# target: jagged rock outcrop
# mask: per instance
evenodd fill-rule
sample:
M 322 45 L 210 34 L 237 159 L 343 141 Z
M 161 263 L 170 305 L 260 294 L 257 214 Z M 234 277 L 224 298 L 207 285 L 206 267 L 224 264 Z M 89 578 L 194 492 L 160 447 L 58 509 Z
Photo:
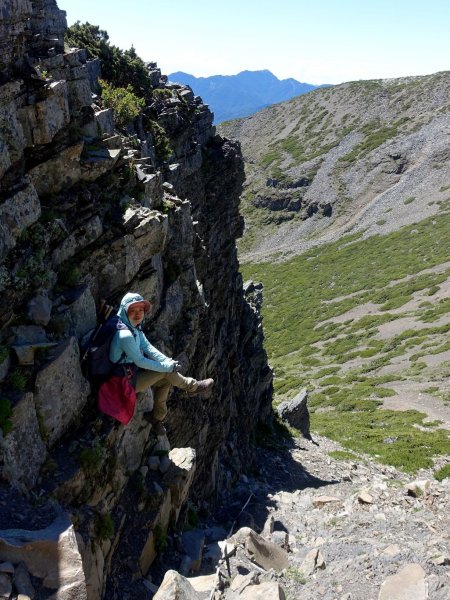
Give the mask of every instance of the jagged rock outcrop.
M 170 150 L 168 158 L 159 154 L 154 134 L 145 129 L 145 120 L 138 117 L 126 136 L 115 129 L 112 109 L 104 109 L 98 96 L 99 61 L 89 60 L 84 49 L 64 49 L 65 14 L 53 0 L 31 1 L 6 2 L 0 21 L 0 369 L 1 485 L 0 529 L 43 530 L 54 522 L 54 501 L 70 514 L 83 561 L 88 599 L 99 598 L 107 582 L 109 598 L 121 597 L 121 577 L 132 587 L 160 549 L 168 525 L 175 523 L 188 496 L 198 504 L 213 500 L 221 486 L 232 484 L 243 467 L 252 463 L 252 444 L 258 423 L 270 420 L 272 376 L 262 344 L 261 286 L 242 284 L 234 241 L 243 231 L 238 202 L 244 175 L 239 145 L 215 134 L 209 109 L 186 87 L 168 83 L 154 62 L 147 65 L 156 91 L 149 109 Z M 139 399 L 135 417 L 126 428 L 101 417 L 80 370 L 78 342 L 96 322 L 95 308 L 101 297 L 113 305 L 130 289 L 152 299 L 155 317 L 144 327 L 155 345 L 181 362 L 186 373 L 216 379 L 212 396 L 205 400 L 174 393 L 170 400 L 168 424 L 171 446 L 185 449 L 181 454 L 156 440 L 144 415 L 152 406 L 151 391 Z

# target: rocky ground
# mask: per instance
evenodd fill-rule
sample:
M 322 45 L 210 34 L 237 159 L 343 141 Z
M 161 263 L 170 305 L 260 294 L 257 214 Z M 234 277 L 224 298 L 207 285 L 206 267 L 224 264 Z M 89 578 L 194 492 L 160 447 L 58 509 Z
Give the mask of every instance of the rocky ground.
M 328 453 L 340 449 L 339 445 L 327 439 L 314 436 L 315 442 L 299 439 L 286 441 L 278 448 L 261 448 L 257 465 L 251 476 L 242 478 L 232 494 L 226 498 L 215 514 L 215 526 L 219 524 L 229 532 L 234 520 L 234 530 L 247 526 L 286 550 L 284 568 L 277 573 L 280 557 L 269 547 L 266 553 L 272 557 L 261 569 L 262 559 L 253 554 L 259 565 L 249 560 L 248 530 L 244 529 L 232 538 L 231 577 L 227 577 L 225 564 L 221 569 L 232 587 L 216 594 L 216 598 L 283 598 L 278 586 L 283 589 L 287 599 L 321 600 L 399 600 L 405 598 L 417 600 L 448 600 L 450 596 L 450 479 L 439 482 L 433 479 L 430 471 L 421 471 L 413 477 L 364 457 L 358 462 L 332 459 Z M 205 544 L 201 567 L 190 580 L 197 589 L 197 598 L 209 598 L 213 577 L 220 552 L 216 541 Z M 167 552 L 153 573 L 154 582 L 159 583 L 165 571 L 170 568 L 182 571 L 191 577 L 186 556 L 173 550 Z M 208 541 L 212 539 L 211 528 L 198 531 Z M 248 587 L 245 593 L 242 584 L 260 580 L 260 585 Z M 162 587 L 156 598 L 171 598 Z M 272 586 L 260 587 L 264 582 L 271 582 Z M 205 580 L 197 575 L 210 575 Z

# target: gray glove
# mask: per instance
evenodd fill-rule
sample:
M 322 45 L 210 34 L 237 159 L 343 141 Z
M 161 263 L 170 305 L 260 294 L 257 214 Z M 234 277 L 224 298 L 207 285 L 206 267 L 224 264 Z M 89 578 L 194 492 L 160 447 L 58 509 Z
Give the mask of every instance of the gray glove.
M 182 368 L 182 364 L 177 361 L 174 361 L 174 363 L 173 367 L 172 372 L 181 372 Z

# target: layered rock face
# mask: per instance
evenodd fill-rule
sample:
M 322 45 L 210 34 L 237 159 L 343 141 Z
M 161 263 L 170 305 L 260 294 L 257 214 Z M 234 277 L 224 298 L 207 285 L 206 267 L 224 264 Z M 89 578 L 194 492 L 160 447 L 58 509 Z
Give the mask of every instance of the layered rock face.
M 0 361 L 1 493 L 7 511 L 0 511 L 0 527 L 43 531 L 44 542 L 51 523 L 65 522 L 57 514 L 61 507 L 70 513 L 72 523 L 66 531 L 72 547 L 82 552 L 85 580 L 70 575 L 66 597 L 100 597 L 109 573 L 131 578 L 130 560 L 144 574 L 158 549 L 158 532 L 177 520 L 188 495 L 196 503 L 213 500 L 221 486 L 231 484 L 244 466 L 251 464 L 253 440 L 258 423 L 269 421 L 272 376 L 263 347 L 260 307 L 263 293 L 258 285 L 241 283 L 234 240 L 243 232 L 238 206 L 244 174 L 239 145 L 215 135 L 210 110 L 186 87 L 167 83 L 154 63 L 147 65 L 156 90 L 151 111 L 169 146 L 169 160 L 162 160 L 155 137 L 145 129 L 145 120 L 137 119 L 127 137 L 116 132 L 112 109 L 103 110 L 97 98 L 99 63 L 87 60 L 85 50 L 64 49 L 65 15 L 53 0 L 31 1 L 4 1 L 0 29 L 0 293 Z M 134 419 L 127 427 L 112 423 L 98 413 L 88 384 L 81 374 L 79 341 L 96 322 L 96 307 L 102 297 L 115 306 L 126 291 L 136 291 L 153 301 L 153 319 L 144 325 L 148 336 L 158 349 L 182 362 L 184 372 L 197 378 L 214 377 L 215 385 L 211 398 L 190 397 L 175 391 L 169 401 L 168 429 L 172 446 L 178 448 L 162 481 L 154 482 L 148 454 L 167 459 L 168 446 L 156 446 L 149 422 L 142 417 L 152 406 L 151 390 L 139 399 Z M 19 543 L 12 532 L 3 532 L 0 558 L 8 561 L 8 544 Z M 31 574 L 45 579 L 46 569 L 26 563 Z M 30 530 L 19 539 L 30 539 Z M 130 531 L 137 533 L 131 545 Z M 116 590 L 112 575 L 108 584 Z

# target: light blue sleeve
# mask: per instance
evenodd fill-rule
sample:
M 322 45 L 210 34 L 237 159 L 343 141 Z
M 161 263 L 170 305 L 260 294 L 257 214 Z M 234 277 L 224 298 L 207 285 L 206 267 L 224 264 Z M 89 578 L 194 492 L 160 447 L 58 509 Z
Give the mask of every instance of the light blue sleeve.
M 119 357 L 125 352 L 126 358 L 120 362 L 131 362 L 135 364 L 140 368 L 160 372 L 170 372 L 173 370 L 174 362 L 171 358 L 166 357 L 151 346 L 142 333 L 150 348 L 153 348 L 153 352 L 149 353 L 146 348 L 142 350 L 149 354 L 150 358 L 145 357 L 141 351 L 139 344 L 142 344 L 141 333 L 139 333 L 139 340 L 135 340 L 132 333 L 128 330 L 119 330 L 115 336 L 114 341 L 114 353 L 111 358 L 118 355 Z
M 167 369 L 163 369 L 166 371 L 172 371 L 175 363 L 175 361 L 170 358 L 166 356 L 158 350 L 149 342 L 144 333 L 141 331 L 139 332 L 140 342 L 140 347 L 144 354 L 149 357 L 153 360 L 161 364 L 167 366 Z

